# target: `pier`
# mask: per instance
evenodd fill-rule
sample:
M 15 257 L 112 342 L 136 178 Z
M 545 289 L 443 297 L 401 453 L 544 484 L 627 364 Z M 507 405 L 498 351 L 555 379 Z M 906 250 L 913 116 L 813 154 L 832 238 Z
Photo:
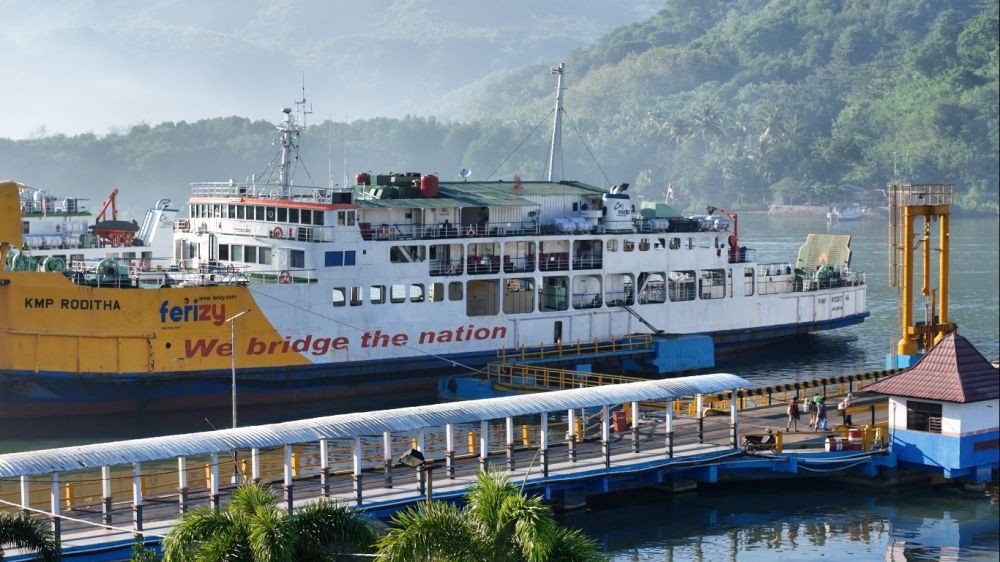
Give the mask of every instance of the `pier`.
M 0 455 L 0 501 L 5 509 L 25 509 L 50 520 L 61 541 L 66 559 L 113 559 L 128 551 L 137 532 L 155 544 L 174 524 L 179 514 L 198 506 L 225 507 L 229 492 L 241 481 L 267 482 L 280 491 L 286 509 L 293 510 L 324 496 L 358 506 L 373 517 L 385 518 L 399 509 L 429 499 L 459 499 L 479 470 L 488 467 L 505 470 L 527 493 L 541 495 L 559 510 L 584 506 L 588 496 L 650 486 L 678 492 L 718 481 L 769 478 L 812 477 L 838 472 L 871 477 L 895 463 L 884 447 L 885 432 L 869 427 L 837 437 L 837 451 L 827 451 L 828 432 L 811 433 L 805 419 L 798 433 L 784 433 L 784 404 L 756 406 L 750 396 L 750 381 L 726 373 L 663 380 L 638 382 L 317 418 L 262 426 Z M 415 468 L 400 465 L 399 458 L 407 454 L 427 461 Z M 831 427 L 837 424 L 835 405 L 830 406 Z M 855 415 L 869 411 L 869 405 L 859 405 Z M 17 552 L 8 552 L 8 559 L 18 560 Z

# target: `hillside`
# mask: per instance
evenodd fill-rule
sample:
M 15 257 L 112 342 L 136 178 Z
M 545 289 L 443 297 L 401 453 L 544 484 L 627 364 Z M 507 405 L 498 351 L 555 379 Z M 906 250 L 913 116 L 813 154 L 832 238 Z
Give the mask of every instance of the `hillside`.
M 881 188 L 893 175 L 910 182 L 944 182 L 957 184 L 963 206 L 996 208 L 998 183 L 998 12 L 997 2 L 848 1 L 673 0 L 647 21 L 618 28 L 595 43 L 566 57 L 568 72 L 567 108 L 611 177 L 633 176 L 650 197 L 661 197 L 665 184 L 672 181 L 683 202 L 710 199 L 741 207 L 763 207 L 777 194 L 792 202 L 827 202 L 856 187 Z M 527 122 L 550 111 L 552 82 L 540 66 L 507 75 L 486 86 L 466 115 L 470 117 Z M 588 167 L 589 158 L 578 148 L 575 166 Z
M 948 3 L 928 0 L 833 1 L 671 0 L 650 19 L 615 29 L 589 46 L 566 54 L 565 177 L 601 184 L 629 181 L 647 198 L 662 199 L 667 182 L 673 183 L 680 207 L 695 211 L 707 203 L 742 209 L 762 209 L 775 200 L 822 204 L 837 202 L 852 192 L 881 188 L 894 174 L 905 181 L 955 183 L 962 207 L 997 210 L 1000 143 L 998 136 L 998 8 L 995 2 Z M 554 63 L 500 71 L 461 89 L 460 99 L 467 100 L 464 122 L 442 121 L 431 117 L 377 118 L 313 125 L 303 141 L 303 167 L 317 185 L 362 170 L 434 171 L 451 180 L 462 166 L 473 168 L 473 178 L 543 177 L 554 80 L 548 70 Z M 0 139 L 0 174 L 59 192 L 100 198 L 117 185 L 135 205 L 146 205 L 161 196 L 183 199 L 188 181 L 240 179 L 261 171 L 274 152 L 271 142 L 276 111 L 265 121 L 234 117 L 144 125 L 108 135 L 51 136 L 17 141 Z M 272 97 L 269 108 L 288 104 L 295 90 Z

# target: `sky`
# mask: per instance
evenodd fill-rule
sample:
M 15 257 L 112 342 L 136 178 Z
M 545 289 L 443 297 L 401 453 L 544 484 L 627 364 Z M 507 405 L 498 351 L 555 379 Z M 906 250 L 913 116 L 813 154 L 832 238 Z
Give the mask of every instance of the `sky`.
M 561 55 L 591 42 L 615 26 L 644 19 L 659 9 L 660 2 L 649 0 L 622 3 L 617 0 L 507 0 L 500 2 L 473 0 L 218 0 L 210 2 L 199 0 L 0 0 L 0 72 L 7 86 L 0 89 L 0 107 L 6 109 L 0 123 L 0 137 L 19 139 L 57 134 L 104 133 L 127 130 L 132 125 L 236 115 L 272 120 L 279 110 L 301 96 L 302 81 L 317 117 L 339 120 L 411 114 L 455 118 L 482 78 L 529 64 L 557 64 Z

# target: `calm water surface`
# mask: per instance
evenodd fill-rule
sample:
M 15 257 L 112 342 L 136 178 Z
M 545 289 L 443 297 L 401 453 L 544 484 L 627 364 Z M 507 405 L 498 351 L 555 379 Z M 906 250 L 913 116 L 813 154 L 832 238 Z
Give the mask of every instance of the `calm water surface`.
M 620 498 L 615 507 L 605 507 L 565 517 L 564 523 L 580 528 L 599 541 L 612 561 L 732 561 L 751 562 L 775 560 L 930 561 L 976 561 L 997 560 L 1000 535 L 998 524 L 998 504 L 982 493 L 966 493 L 953 489 L 920 489 L 878 490 L 832 485 L 824 481 L 721 485 L 690 494 L 656 497 L 645 491 L 642 496 Z

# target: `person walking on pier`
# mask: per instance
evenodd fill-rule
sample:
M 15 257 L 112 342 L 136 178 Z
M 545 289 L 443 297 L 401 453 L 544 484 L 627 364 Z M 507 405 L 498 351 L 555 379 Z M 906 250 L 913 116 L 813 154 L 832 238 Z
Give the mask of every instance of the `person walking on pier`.
M 787 410 L 788 420 L 786 423 L 786 433 L 790 428 L 794 428 L 794 432 L 798 432 L 797 425 L 800 418 L 800 411 L 797 397 L 792 397 L 792 398 L 788 405 Z
M 828 431 L 828 421 L 825 401 L 821 398 L 816 404 L 816 430 Z

